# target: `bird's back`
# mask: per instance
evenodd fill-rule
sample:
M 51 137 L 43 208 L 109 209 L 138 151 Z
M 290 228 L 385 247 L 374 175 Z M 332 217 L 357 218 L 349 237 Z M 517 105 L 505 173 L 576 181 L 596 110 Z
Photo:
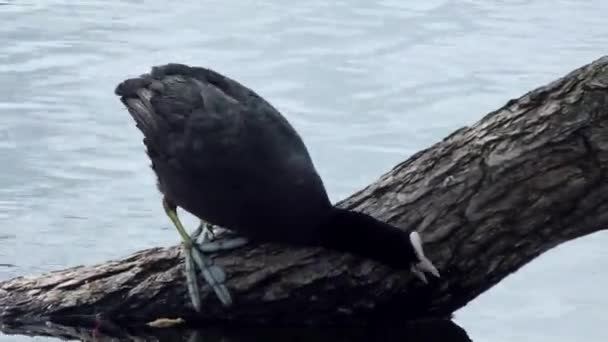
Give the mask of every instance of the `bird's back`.
M 299 135 L 281 114 L 267 102 L 251 90 L 228 78 L 208 69 L 175 64 L 154 67 L 151 73 L 122 82 L 116 90 L 144 135 L 144 142 L 159 182 L 159 189 L 176 204 L 202 219 L 264 240 L 299 242 L 315 237 L 313 230 L 331 206 L 321 180 Z

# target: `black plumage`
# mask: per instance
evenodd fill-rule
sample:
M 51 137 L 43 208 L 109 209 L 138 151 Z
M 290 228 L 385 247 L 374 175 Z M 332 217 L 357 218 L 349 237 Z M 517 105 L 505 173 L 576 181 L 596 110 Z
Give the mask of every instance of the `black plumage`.
M 424 256 L 409 231 L 398 229 L 364 214 L 336 208 L 331 204 L 321 179 L 300 136 L 284 117 L 266 101 L 251 90 L 235 81 L 209 69 L 178 64 L 169 64 L 152 68 L 151 73 L 122 82 L 115 91 L 129 110 L 144 135 L 144 143 L 158 179 L 159 189 L 169 201 L 207 222 L 232 230 L 253 240 L 281 242 L 296 245 L 322 246 L 363 256 L 397 267 L 406 267 L 420 261 Z

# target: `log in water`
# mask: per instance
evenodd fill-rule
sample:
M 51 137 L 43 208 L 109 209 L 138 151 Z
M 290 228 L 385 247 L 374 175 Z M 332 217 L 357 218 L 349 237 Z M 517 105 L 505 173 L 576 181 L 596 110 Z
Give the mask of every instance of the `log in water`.
M 425 287 L 406 270 L 395 270 L 367 260 L 318 248 L 299 249 L 273 244 L 249 245 L 238 250 L 214 256 L 216 262 L 227 270 L 229 287 L 237 302 L 232 308 L 223 308 L 206 285 L 203 289 L 203 311 L 197 315 L 190 306 L 179 247 L 148 249 L 122 259 L 92 266 L 82 266 L 33 277 L 21 277 L 0 283 L 0 320 L 5 322 L 53 320 L 59 321 L 74 317 L 94 317 L 99 314 L 111 321 L 140 324 L 162 318 L 182 318 L 187 321 L 210 320 L 268 324 L 292 323 L 321 324 L 366 320 L 373 311 L 376 318 L 385 314 L 406 317 L 446 317 L 542 253 L 562 243 L 603 229 L 608 221 L 608 183 L 605 175 L 608 163 L 608 58 L 604 57 L 549 84 L 511 101 L 470 127 L 463 128 L 398 165 L 375 182 L 338 205 L 362 211 L 400 227 L 415 227 L 423 234 L 427 254 L 441 270 L 442 278 Z

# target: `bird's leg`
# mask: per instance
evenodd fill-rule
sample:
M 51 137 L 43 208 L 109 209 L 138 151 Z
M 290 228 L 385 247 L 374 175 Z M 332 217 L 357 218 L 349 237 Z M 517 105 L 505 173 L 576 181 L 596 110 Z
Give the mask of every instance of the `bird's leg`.
M 166 213 L 173 223 L 181 236 L 183 243 L 182 245 L 185 256 L 185 263 L 187 283 L 192 303 L 196 311 L 200 312 L 201 306 L 200 291 L 197 283 L 196 266 L 200 269 L 203 276 L 207 282 L 212 288 L 222 303 L 226 306 L 232 305 L 232 299 L 230 294 L 225 285 L 225 273 L 222 268 L 214 264 L 213 260 L 206 257 L 199 249 L 191 237 L 186 231 L 178 217 L 175 204 L 171 203 L 165 196 L 163 199 L 163 206 Z

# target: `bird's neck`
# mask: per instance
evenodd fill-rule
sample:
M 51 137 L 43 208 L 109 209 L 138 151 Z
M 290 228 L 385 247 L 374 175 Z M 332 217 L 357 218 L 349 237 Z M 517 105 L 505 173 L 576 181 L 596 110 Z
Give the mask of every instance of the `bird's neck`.
M 408 233 L 365 214 L 337 208 L 333 208 L 331 213 L 321 228 L 321 245 L 327 248 L 350 253 L 375 260 L 393 267 L 405 267 L 416 258 L 415 253 L 410 242 Z

